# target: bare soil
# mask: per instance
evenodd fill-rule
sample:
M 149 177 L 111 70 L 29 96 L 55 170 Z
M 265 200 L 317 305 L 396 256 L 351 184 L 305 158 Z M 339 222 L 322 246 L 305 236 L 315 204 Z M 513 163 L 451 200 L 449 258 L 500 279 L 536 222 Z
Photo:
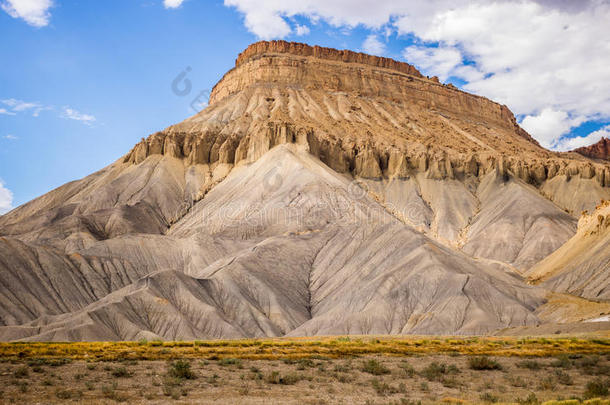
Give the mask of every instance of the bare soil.
M 429 355 L 400 357 L 369 356 L 346 359 L 254 360 L 239 359 L 152 361 L 95 362 L 29 359 L 6 361 L 0 365 L 0 403 L 26 403 L 30 404 L 71 403 L 91 404 L 124 402 L 128 403 L 239 404 L 411 404 L 450 403 L 521 403 L 534 404 L 549 400 L 603 396 L 610 372 L 610 355 L 570 355 L 540 358 L 486 357 L 473 364 L 474 356 Z M 499 369 L 473 369 L 473 366 L 493 368 Z

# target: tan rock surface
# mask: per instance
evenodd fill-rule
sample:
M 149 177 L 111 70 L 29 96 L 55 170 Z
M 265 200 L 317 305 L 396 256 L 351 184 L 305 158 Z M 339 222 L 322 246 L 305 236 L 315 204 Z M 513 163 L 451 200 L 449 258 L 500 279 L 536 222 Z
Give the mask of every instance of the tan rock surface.
M 253 44 L 239 56 L 236 65 L 214 88 L 208 108 L 182 122 L 147 137 L 115 163 L 83 179 L 62 186 L 0 217 L 0 339 L 68 340 L 164 338 L 169 339 L 357 333 L 399 333 L 470 334 L 541 323 L 536 310 L 546 300 L 544 288 L 528 286 L 520 275 L 574 236 L 577 214 L 610 197 L 610 166 L 574 153 L 554 153 L 542 148 L 518 126 L 509 108 L 424 77 L 409 64 L 351 52 L 276 41 Z

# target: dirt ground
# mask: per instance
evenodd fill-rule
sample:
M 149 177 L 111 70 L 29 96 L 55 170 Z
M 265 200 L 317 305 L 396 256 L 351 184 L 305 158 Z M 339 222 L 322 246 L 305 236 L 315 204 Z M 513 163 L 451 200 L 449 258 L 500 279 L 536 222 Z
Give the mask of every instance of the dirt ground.
M 610 371 L 610 355 L 572 355 L 536 358 L 429 355 L 404 357 L 370 356 L 347 359 L 259 360 L 224 359 L 212 360 L 96 362 L 33 359 L 6 361 L 0 365 L 0 402 L 36 404 L 61 403 L 133 403 L 270 404 L 402 404 L 459 403 L 458 399 L 475 403 L 509 403 L 534 404 L 549 400 L 602 397 L 607 394 Z

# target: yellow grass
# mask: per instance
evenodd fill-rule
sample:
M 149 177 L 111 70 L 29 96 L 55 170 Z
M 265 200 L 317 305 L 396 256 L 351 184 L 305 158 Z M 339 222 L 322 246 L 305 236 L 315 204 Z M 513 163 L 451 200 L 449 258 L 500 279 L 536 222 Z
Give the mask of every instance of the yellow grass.
M 484 355 L 503 356 L 552 356 L 569 353 L 596 354 L 610 354 L 610 338 L 497 338 L 493 337 L 465 338 L 363 337 L 346 337 L 289 338 L 198 341 L 184 341 L 164 342 L 160 341 L 47 343 L 26 342 L 0 343 L 0 358 L 7 360 L 34 358 L 69 358 L 74 360 L 105 361 L 124 359 L 147 360 L 162 360 L 176 358 L 199 358 L 206 359 L 229 358 L 256 359 L 293 359 L 309 357 L 339 358 L 366 355 L 402 356 L 436 354 Z

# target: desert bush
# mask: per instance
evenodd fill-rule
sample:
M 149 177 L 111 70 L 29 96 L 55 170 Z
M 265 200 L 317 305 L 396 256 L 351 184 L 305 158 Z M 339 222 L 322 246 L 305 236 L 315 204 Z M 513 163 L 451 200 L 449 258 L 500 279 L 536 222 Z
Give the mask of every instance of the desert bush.
M 290 385 L 294 385 L 303 378 L 300 375 L 295 373 L 289 373 L 285 375 L 281 375 L 278 371 L 273 371 L 264 378 L 266 382 L 271 384 Z
M 102 386 L 102 394 L 105 398 L 113 400 L 119 402 L 123 402 L 127 400 L 127 396 L 120 394 L 117 390 L 118 386 L 116 382 L 114 382 L 110 385 L 106 385 Z
M 362 371 L 374 375 L 378 375 L 389 374 L 391 370 L 384 365 L 375 359 L 371 359 L 364 362 L 362 367 Z
M 520 368 L 526 368 L 532 370 L 538 370 L 542 368 L 542 366 L 538 361 L 534 360 L 525 360 L 520 362 L 519 361 L 516 365 Z
M 498 396 L 488 392 L 487 392 L 480 395 L 480 399 L 484 402 L 486 402 L 495 403 L 499 401 L 499 397 Z
M 189 361 L 183 360 L 178 360 L 168 363 L 168 368 L 167 373 L 170 377 L 174 377 L 180 379 L 195 379 L 196 377 L 195 373 L 191 369 L 191 365 Z
M 29 371 L 28 367 L 24 366 L 20 366 L 22 367 L 18 367 L 13 373 L 13 376 L 16 378 L 27 378 L 29 375 Z
M 573 385 L 573 382 L 571 377 L 570 374 L 564 371 L 560 370 L 555 370 L 555 376 L 557 380 L 560 384 L 567 385 Z
M 569 356 L 565 354 L 563 354 L 558 356 L 557 357 L 550 365 L 553 367 L 564 368 L 571 368 L 573 363 Z
M 556 388 L 556 384 L 555 380 L 552 376 L 548 376 L 539 381 L 538 388 L 540 390 L 553 390 Z
M 237 367 L 238 368 L 243 368 L 241 359 L 233 358 L 223 358 L 219 360 L 218 364 L 221 366 L 229 366 L 233 365 Z
M 576 363 L 578 367 L 583 368 L 588 368 L 597 366 L 600 360 L 599 356 L 596 355 L 592 356 L 584 357 L 581 359 Z
M 521 405 L 538 405 L 541 403 L 540 402 L 537 397 L 534 393 L 530 393 L 526 398 L 517 398 L 516 397 L 515 402 Z
M 130 377 L 134 374 L 125 368 L 127 367 L 116 367 L 111 371 L 111 375 L 116 378 L 125 378 Z
M 81 398 L 82 396 L 82 392 L 77 390 L 61 389 L 57 389 L 55 392 L 56 397 L 63 400 L 72 399 L 77 400 Z
M 474 357 L 470 357 L 468 362 L 471 369 L 476 370 L 499 370 L 503 367 L 497 361 L 490 358 L 486 356 L 478 356 Z
M 459 373 L 459 369 L 454 365 L 447 365 L 443 363 L 441 364 L 434 362 L 423 369 L 420 373 L 420 375 L 430 381 L 440 381 L 442 376 L 449 374 L 455 374 Z
M 414 377 L 416 373 L 416 372 L 413 366 L 411 366 L 408 362 L 404 361 L 405 362 L 401 362 L 398 366 L 404 374 L 408 377 Z
M 458 388 L 464 384 L 458 380 L 455 376 L 442 376 L 440 379 L 441 384 L 445 387 L 450 388 Z
M 346 363 L 340 364 L 336 364 L 334 368 L 334 371 L 339 372 L 348 372 L 352 370 L 352 366 L 351 363 L 347 362 Z
M 528 381 L 519 376 L 508 375 L 507 377 L 506 375 L 506 379 L 511 386 L 516 387 L 525 387 L 529 386 Z
M 398 389 L 386 383 L 375 378 L 371 380 L 371 384 L 377 394 L 382 396 L 386 396 L 392 394 L 398 393 Z
M 599 397 L 604 397 L 608 396 L 609 392 L 608 385 L 609 385 L 607 380 L 598 379 L 591 381 L 586 385 L 584 395 L 584 399 L 589 399 Z

